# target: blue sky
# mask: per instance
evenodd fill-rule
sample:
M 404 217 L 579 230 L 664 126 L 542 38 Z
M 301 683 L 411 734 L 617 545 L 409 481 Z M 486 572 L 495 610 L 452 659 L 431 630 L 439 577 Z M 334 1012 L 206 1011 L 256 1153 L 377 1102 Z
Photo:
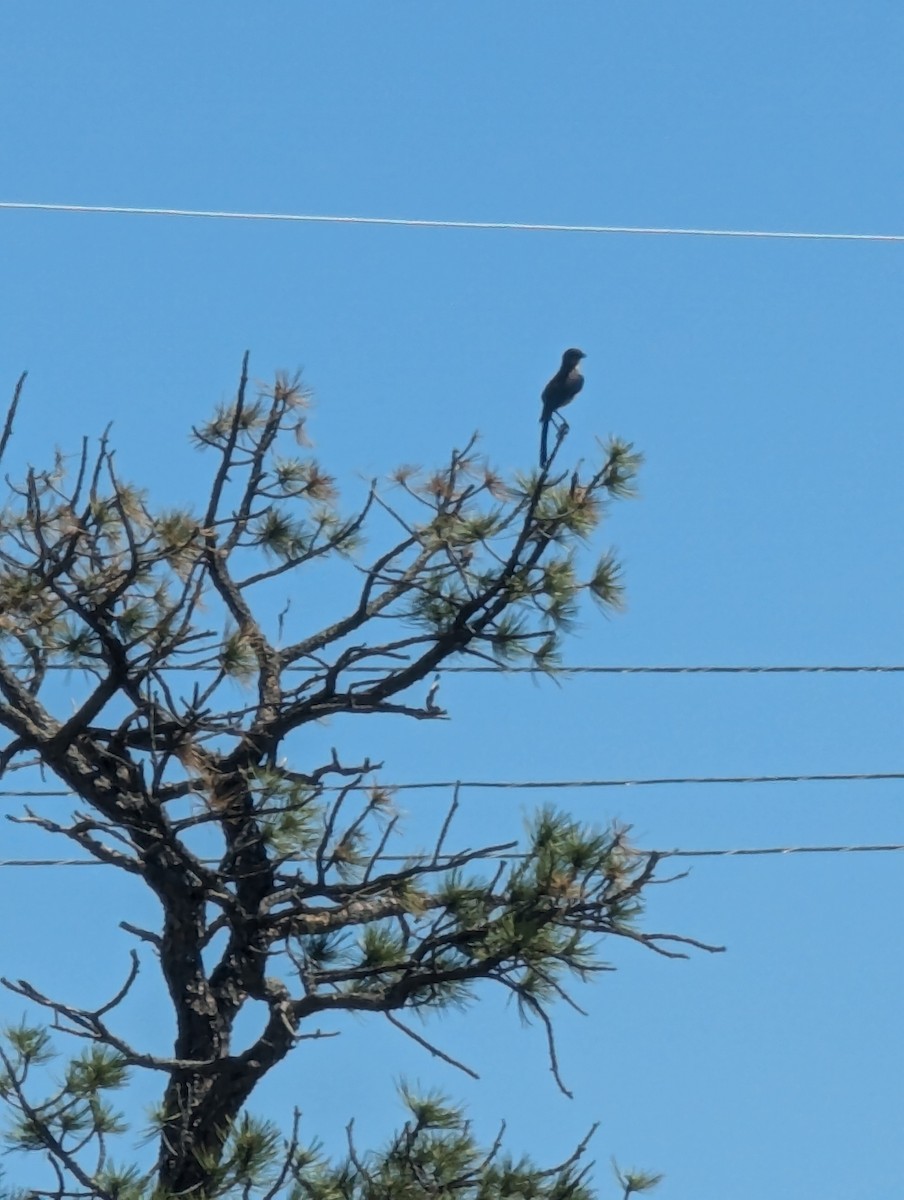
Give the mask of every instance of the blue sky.
M 318 399 L 311 425 L 319 456 L 352 495 L 400 462 L 439 463 L 477 428 L 492 462 L 509 472 L 534 463 L 540 388 L 568 344 L 585 349 L 587 386 L 572 410 L 565 455 L 575 460 L 610 431 L 634 441 L 646 456 L 639 500 L 616 507 L 605 531 L 625 561 L 629 611 L 608 621 L 588 609 L 566 657 L 572 664 L 903 663 L 901 245 L 333 226 L 0 212 L 0 386 L 31 371 L 16 441 L 22 459 L 114 425 L 119 465 L 164 501 L 197 495 L 204 465 L 182 435 L 234 387 L 246 347 L 257 378 L 301 366 Z M 571 3 L 110 5 L 2 6 L 4 132 L 0 200 L 493 221 L 902 234 L 904 182 L 900 149 L 904 12 L 896 3 Z M 487 1138 L 505 1116 L 512 1149 L 563 1157 L 594 1120 L 602 1194 L 610 1156 L 665 1172 L 664 1199 L 899 1196 L 904 1065 L 900 855 L 867 854 L 693 861 L 690 878 L 655 892 L 647 925 L 728 945 L 727 954 L 671 964 L 626 945 L 606 947 L 619 970 L 580 994 L 591 1015 L 560 1014 L 560 1061 L 574 1101 L 555 1092 L 539 1035 L 493 998 L 438 1030 L 443 1045 L 481 1070 L 479 1085 L 437 1066 L 387 1027 L 350 1021 L 342 1039 L 310 1044 L 268 1084 L 261 1105 L 274 1116 L 299 1103 L 309 1131 L 337 1146 L 352 1114 L 366 1143 L 386 1135 L 394 1118 L 393 1080 L 403 1073 L 464 1098 Z M 901 771 L 902 676 L 579 676 L 562 684 L 476 675 L 445 678 L 448 724 L 336 723 L 323 737 L 386 762 L 386 779 L 579 779 Z M 589 820 L 626 819 L 643 846 L 692 848 L 901 842 L 900 781 L 550 792 L 465 791 L 460 844 L 512 835 L 535 803 L 554 798 Z M 98 1004 L 124 973 L 129 942 L 116 922 L 154 918 L 141 895 L 90 869 L 0 870 L 5 910 L 30 914 L 4 937 L 3 973 Z M 11 829 L 2 856 L 68 856 L 66 847 Z M 413 792 L 404 799 L 418 830 L 441 819 L 448 794 Z M 150 982 L 123 1021 L 148 1030 L 162 1011 Z

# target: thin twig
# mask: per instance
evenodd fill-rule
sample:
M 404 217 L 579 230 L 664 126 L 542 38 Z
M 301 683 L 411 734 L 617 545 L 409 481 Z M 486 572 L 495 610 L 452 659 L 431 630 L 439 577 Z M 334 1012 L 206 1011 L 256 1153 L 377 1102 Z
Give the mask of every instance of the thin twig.
M 13 425 L 22 391 L 28 372 L 24 370 L 16 383 L 11 403 L 7 412 L 6 421 L 0 441 L 0 461 L 1 461 L 13 431 Z
M 477 1081 L 480 1077 L 477 1072 L 463 1063 L 443 1051 L 396 1018 L 390 1011 L 386 1010 L 384 1015 L 391 1024 L 425 1049 L 432 1055 L 455 1067 Z

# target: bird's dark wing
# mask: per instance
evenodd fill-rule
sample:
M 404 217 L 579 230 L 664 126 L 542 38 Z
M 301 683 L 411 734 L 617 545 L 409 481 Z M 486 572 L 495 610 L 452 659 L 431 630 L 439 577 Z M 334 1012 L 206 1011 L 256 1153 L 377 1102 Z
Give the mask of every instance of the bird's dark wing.
M 541 395 L 543 406 L 541 420 L 548 419 L 551 413 L 569 403 L 582 389 L 584 382 L 584 376 L 576 369 L 563 376 L 559 372 L 547 383 Z

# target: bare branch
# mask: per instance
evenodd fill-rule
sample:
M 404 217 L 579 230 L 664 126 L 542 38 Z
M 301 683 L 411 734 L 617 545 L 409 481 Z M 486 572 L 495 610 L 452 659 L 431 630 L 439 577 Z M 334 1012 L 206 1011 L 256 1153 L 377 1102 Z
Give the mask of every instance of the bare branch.
M 8 409 L 3 432 L 0 436 L 0 460 L 1 462 L 13 430 L 13 424 L 23 388 L 28 372 L 23 370 L 15 386 L 11 403 Z
M 384 1015 L 392 1025 L 425 1049 L 432 1055 L 455 1067 L 476 1080 L 480 1078 L 477 1072 L 463 1063 L 449 1055 L 407 1026 L 387 1010 Z

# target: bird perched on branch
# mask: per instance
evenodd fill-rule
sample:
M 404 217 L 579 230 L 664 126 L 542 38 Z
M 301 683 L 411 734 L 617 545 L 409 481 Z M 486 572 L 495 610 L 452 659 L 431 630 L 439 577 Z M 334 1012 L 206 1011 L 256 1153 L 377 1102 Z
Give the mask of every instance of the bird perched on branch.
M 541 468 L 545 469 L 548 459 L 547 444 L 549 424 L 561 408 L 570 403 L 583 387 L 584 378 L 579 369 L 579 363 L 586 355 L 579 348 L 569 348 L 563 353 L 561 367 L 545 386 L 541 396 L 543 407 L 540 420 L 542 425 L 541 438 L 540 461 Z M 569 429 L 564 418 L 558 417 L 564 433 Z

